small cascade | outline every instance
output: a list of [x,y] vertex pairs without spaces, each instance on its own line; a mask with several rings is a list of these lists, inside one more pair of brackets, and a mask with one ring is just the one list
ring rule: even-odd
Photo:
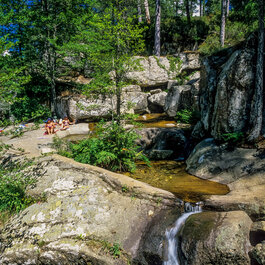
[[185,223],[186,219],[191,215],[202,211],[201,205],[200,201],[198,204],[197,202],[195,206],[189,203],[185,203],[185,207],[184,208],[185,212],[179,217],[175,223],[174,227],[173,227],[169,230],[166,231],[167,246],[168,248],[167,252],[168,258],[167,256],[167,261],[164,261],[163,265],[180,265],[178,255],[178,239],[176,236],[179,231]]

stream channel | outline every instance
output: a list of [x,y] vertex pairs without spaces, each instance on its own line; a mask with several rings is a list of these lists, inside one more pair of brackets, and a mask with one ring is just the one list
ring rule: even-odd
[[[191,175],[186,172],[186,163],[173,160],[162,160],[160,161],[151,161],[151,167],[143,163],[137,163],[137,170],[133,173],[122,173],[128,176],[135,179],[149,184],[155,187],[166,190],[174,194],[178,198],[182,200],[185,204],[184,211],[180,217],[176,221],[174,225],[165,232],[166,245],[167,249],[167,256],[164,261],[163,265],[180,265],[178,254],[178,239],[177,235],[180,230],[190,215],[198,213],[202,211],[201,203],[208,195],[226,195],[229,191],[228,186],[215,182],[201,179]],[[163,114],[146,114],[138,118],[137,121],[141,123],[143,128],[174,128],[189,129],[188,125],[179,124],[174,120],[167,120]],[[84,139],[84,135],[71,135],[65,138],[66,139],[75,142]],[[95,128],[97,123],[90,123],[89,128],[92,133]]]

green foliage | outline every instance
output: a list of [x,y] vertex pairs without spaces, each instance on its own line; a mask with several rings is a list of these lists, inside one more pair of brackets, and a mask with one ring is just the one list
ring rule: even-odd
[[176,117],[177,121],[182,123],[189,124],[194,124],[200,119],[200,115],[198,111],[194,110],[185,109],[183,110],[178,111]]
[[167,58],[169,61],[170,66],[169,69],[170,72],[176,72],[180,71],[182,64],[183,63],[181,59],[179,58],[181,57],[167,56]]
[[[257,19],[257,6],[255,1],[250,0],[247,4],[242,4],[240,0],[232,4],[236,6],[230,11],[229,16],[226,21],[225,44],[224,49],[235,45],[243,41],[248,37],[250,33],[256,30],[258,26]],[[218,12],[213,15],[209,15],[209,32],[204,41],[200,46],[199,49],[200,52],[205,55],[209,55],[223,49],[220,45],[220,9],[218,9]]]
[[118,243],[114,243],[109,249],[110,254],[112,255],[114,259],[119,258],[121,255],[121,248],[119,244]]
[[[0,91],[1,101],[10,103],[14,102],[18,100],[17,95],[23,89],[23,85],[29,82],[30,78],[30,75],[25,75],[24,72],[25,68],[15,63],[17,62],[11,57],[10,50],[14,48],[14,44],[7,40],[7,36],[3,37],[5,38],[0,38],[0,70],[1,68],[0,77]],[[6,55],[2,55],[6,52]]]
[[1,142],[0,143],[0,151],[1,153],[0,154],[4,151],[8,150],[11,146],[7,144],[5,144]]
[[129,189],[127,185],[123,185],[122,188],[122,192],[126,193],[127,191],[128,193]]
[[11,139],[23,136],[24,135],[24,131],[22,127],[16,127],[8,132],[10,133],[8,134],[11,134]]
[[46,106],[41,104],[40,103],[39,99],[26,97],[21,101],[17,102],[12,105],[11,110],[12,114],[19,120],[25,120],[23,121],[32,120],[38,120],[42,118],[47,120],[47,117],[51,117],[51,113],[50,108]]
[[26,191],[27,187],[31,186],[36,182],[34,178],[30,175],[29,175],[22,171],[30,165],[30,163],[24,163],[22,164],[12,164],[5,168],[2,167],[0,170],[0,212],[8,212],[12,213],[14,212],[18,212],[24,209],[31,204],[34,203],[34,199],[26,195]]
[[100,122],[97,128],[97,137],[92,137],[84,140],[77,144],[70,145],[71,152],[71,156],[77,161],[82,163],[86,163],[99,166],[113,171],[128,171],[132,172],[136,169],[135,160],[142,160],[148,163],[148,159],[141,153],[143,152],[138,152],[138,148],[135,144],[135,140],[139,137],[133,130],[126,130],[116,121],[112,121],[109,123]]
[[[135,16],[129,16],[125,1],[118,0],[116,1],[107,1],[106,6],[103,5],[98,9],[102,12],[95,12],[94,3],[88,7],[84,16],[77,17],[75,22],[78,26],[78,33],[72,36],[71,40],[67,43],[58,48],[63,56],[70,56],[77,59],[71,64],[75,67],[83,68],[87,67],[90,72],[89,77],[93,78],[91,82],[85,86],[84,93],[88,96],[102,94],[107,94],[112,97],[116,97],[118,103],[113,111],[119,117],[121,113],[121,88],[127,84],[126,73],[139,67],[138,60],[134,60],[132,57],[139,54],[144,51],[144,43],[142,39],[144,28],[135,23]],[[109,154],[105,154],[110,161],[114,158]]]
[[58,154],[59,154],[66,157],[71,158],[72,158],[71,147],[72,144],[68,141],[66,141],[56,136],[54,137],[53,138],[53,147],[57,150]]
[[180,70],[182,63],[181,59],[178,57],[171,56],[167,56],[168,61],[169,59],[169,63],[170,65],[168,70],[165,66],[166,65],[164,65],[160,63],[160,59],[158,57],[154,56],[155,60],[156,60],[157,64],[161,69],[165,70],[168,74],[169,75],[173,72],[178,72]]
[[242,142],[244,140],[244,136],[245,136],[243,132],[233,132],[235,133],[230,133],[222,134],[221,137],[221,141],[227,143],[234,145],[235,145]]

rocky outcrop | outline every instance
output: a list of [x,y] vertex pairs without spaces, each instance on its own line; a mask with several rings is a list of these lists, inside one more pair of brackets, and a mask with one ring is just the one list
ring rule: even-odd
[[[116,101],[116,97],[112,97],[108,95],[100,95],[96,97],[92,97],[88,98],[84,96],[75,96],[57,97],[57,103],[59,112],[59,116],[62,117],[67,116],[74,120],[98,120],[98,119],[110,117],[112,112],[115,112],[117,103]],[[139,86],[132,86],[128,87],[125,87],[123,92],[121,96],[121,108],[122,112],[129,112],[131,107],[135,114],[143,114],[149,112],[148,107],[148,98],[151,94],[142,92]]]
[[[190,92],[181,94],[180,100],[177,104],[183,106],[183,108],[193,108],[195,103],[197,107],[198,82],[200,77],[199,72],[200,66],[199,53],[185,53],[174,57],[156,57],[152,56],[148,57],[135,57],[135,60],[139,60],[140,69],[136,71],[127,72],[128,83],[132,83],[136,85],[130,85],[122,88],[122,103],[121,107],[124,112],[128,110],[128,105],[136,114],[155,113],[162,113],[164,109],[167,92],[161,90],[169,89],[180,84],[186,84],[190,86]],[[66,115],[73,119],[80,120],[92,120],[104,118],[111,116],[111,112],[116,110],[116,98],[108,95],[103,95],[87,98],[81,95],[71,95],[69,91],[57,97],[58,113],[61,117]],[[189,76],[183,81],[175,78],[184,71]],[[80,84],[79,79],[69,77],[69,82],[73,85],[76,79],[76,84]],[[83,78],[83,85],[88,83],[92,80]],[[67,80],[57,79],[58,85],[64,81],[67,85]],[[176,98],[172,98],[171,101],[171,102]],[[152,94],[147,93],[152,91]],[[193,106],[187,106],[191,104]]]
[[137,142],[149,157],[154,160],[168,159],[172,158],[185,160],[183,159],[187,157],[189,151],[189,147],[187,138],[184,131],[182,129],[170,128],[147,128],[143,129],[137,130],[137,132],[140,136],[140,138]]
[[248,253],[251,248],[249,240],[249,233],[252,222],[248,215],[242,211],[235,211],[231,212],[204,212],[192,215],[187,220],[180,234],[179,240],[180,242],[180,256],[182,260],[181,264],[200,265],[212,264],[217,265],[227,264],[232,265],[249,265],[250,261]]
[[[1,232],[1,245],[0,264],[60,264],[64,265],[75,264],[97,264],[101,265],[126,264],[138,255],[140,242],[152,225],[153,220],[159,216],[164,218],[179,204],[171,193],[157,189],[122,175],[113,173],[100,168],[78,163],[66,158],[55,155],[51,157],[44,157],[39,160],[32,170],[37,170],[37,185],[32,189],[28,190],[28,194],[35,198],[39,201],[12,218],[5,226]],[[121,253],[119,258],[114,256],[113,246]],[[151,251],[152,255],[158,254]]]
[[126,76],[130,81],[138,84],[142,87],[158,87],[162,85],[166,85],[169,80],[174,80],[176,75],[180,73],[182,64],[180,57],[178,62],[173,62],[174,66],[172,70],[169,69],[171,68],[169,59],[166,57],[157,57],[151,56],[149,57],[135,57],[135,60],[139,60],[140,65],[142,69],[135,71],[128,72]]
[[191,92],[191,86],[189,85],[184,85],[180,86],[175,86],[170,89],[165,101],[164,111],[171,117],[175,117],[177,113],[178,110],[185,109],[189,109],[193,104],[193,100]]
[[163,107],[165,106],[165,102],[167,94],[167,92],[161,92],[159,93],[155,93],[148,97],[149,110],[153,113],[160,113],[164,112],[164,111]]
[[212,196],[206,200],[206,207],[212,209],[216,209],[224,211],[233,210],[244,210],[254,219],[261,219],[265,218],[265,196],[264,192],[265,188],[265,180],[264,176],[265,168],[265,156],[264,151],[260,150],[237,148],[230,150],[228,143],[220,146],[215,143],[213,139],[206,139],[197,145],[187,161],[187,169],[189,173],[202,178],[219,182],[228,185],[230,189],[230,193],[224,196]]
[[220,138],[222,134],[229,133],[246,132],[251,130],[249,123],[250,115],[250,107],[254,91],[255,81],[256,59],[257,40],[254,33],[252,34],[247,41],[235,47],[224,50],[214,55],[204,59],[202,63],[200,90],[200,100],[201,120],[204,130],[215,138]]
[[183,52],[185,53],[180,53],[180,55],[179,56],[182,62],[181,68],[182,72],[183,70],[188,71],[193,71],[200,70],[201,66],[200,55],[198,52]]

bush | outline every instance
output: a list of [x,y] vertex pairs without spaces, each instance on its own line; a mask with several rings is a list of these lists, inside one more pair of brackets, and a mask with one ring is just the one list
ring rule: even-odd
[[[134,141],[139,137],[133,130],[126,130],[119,124],[115,121],[109,122],[111,123],[100,122],[97,128],[96,137],[92,137],[81,141],[79,143],[70,145],[71,157],[78,162],[90,164],[102,167],[112,171],[128,171],[133,172],[136,168],[135,160],[142,160],[147,163],[149,162],[146,156],[143,155],[142,152],[138,152],[138,148]],[[66,152],[70,157],[68,150],[61,150],[61,153]]]
[[24,121],[31,119],[35,119],[39,120],[42,118],[46,118],[51,116],[51,112],[49,108],[47,106],[43,105],[38,101],[40,100],[35,98],[24,97],[24,99],[20,101],[14,103],[11,107],[11,111],[17,120]]
[[177,121],[182,123],[189,124],[195,124],[198,120],[199,122],[200,117],[200,113],[198,111],[194,110],[184,109],[185,110],[178,111],[176,117]]
[[8,213],[18,212],[24,209],[35,201],[32,198],[26,195],[26,188],[31,185],[35,183],[35,179],[24,172],[22,172],[30,163],[25,163],[20,165],[16,165],[12,163],[8,168],[1,168],[0,171],[0,212],[10,212]]
[[235,133],[230,133],[222,134],[221,137],[221,142],[228,143],[232,145],[236,145],[237,144],[242,143],[242,142],[244,139],[244,133],[242,132],[233,132]]
[[225,46],[221,48],[220,41],[220,28],[219,24],[213,26],[213,27],[209,34],[203,43],[200,45],[199,50],[201,54],[206,55],[210,55],[224,48],[226,48],[234,46],[243,41],[249,36],[250,32],[254,31],[255,29],[255,25],[249,26],[247,26],[242,22],[233,21],[227,20],[226,27],[226,31]]

